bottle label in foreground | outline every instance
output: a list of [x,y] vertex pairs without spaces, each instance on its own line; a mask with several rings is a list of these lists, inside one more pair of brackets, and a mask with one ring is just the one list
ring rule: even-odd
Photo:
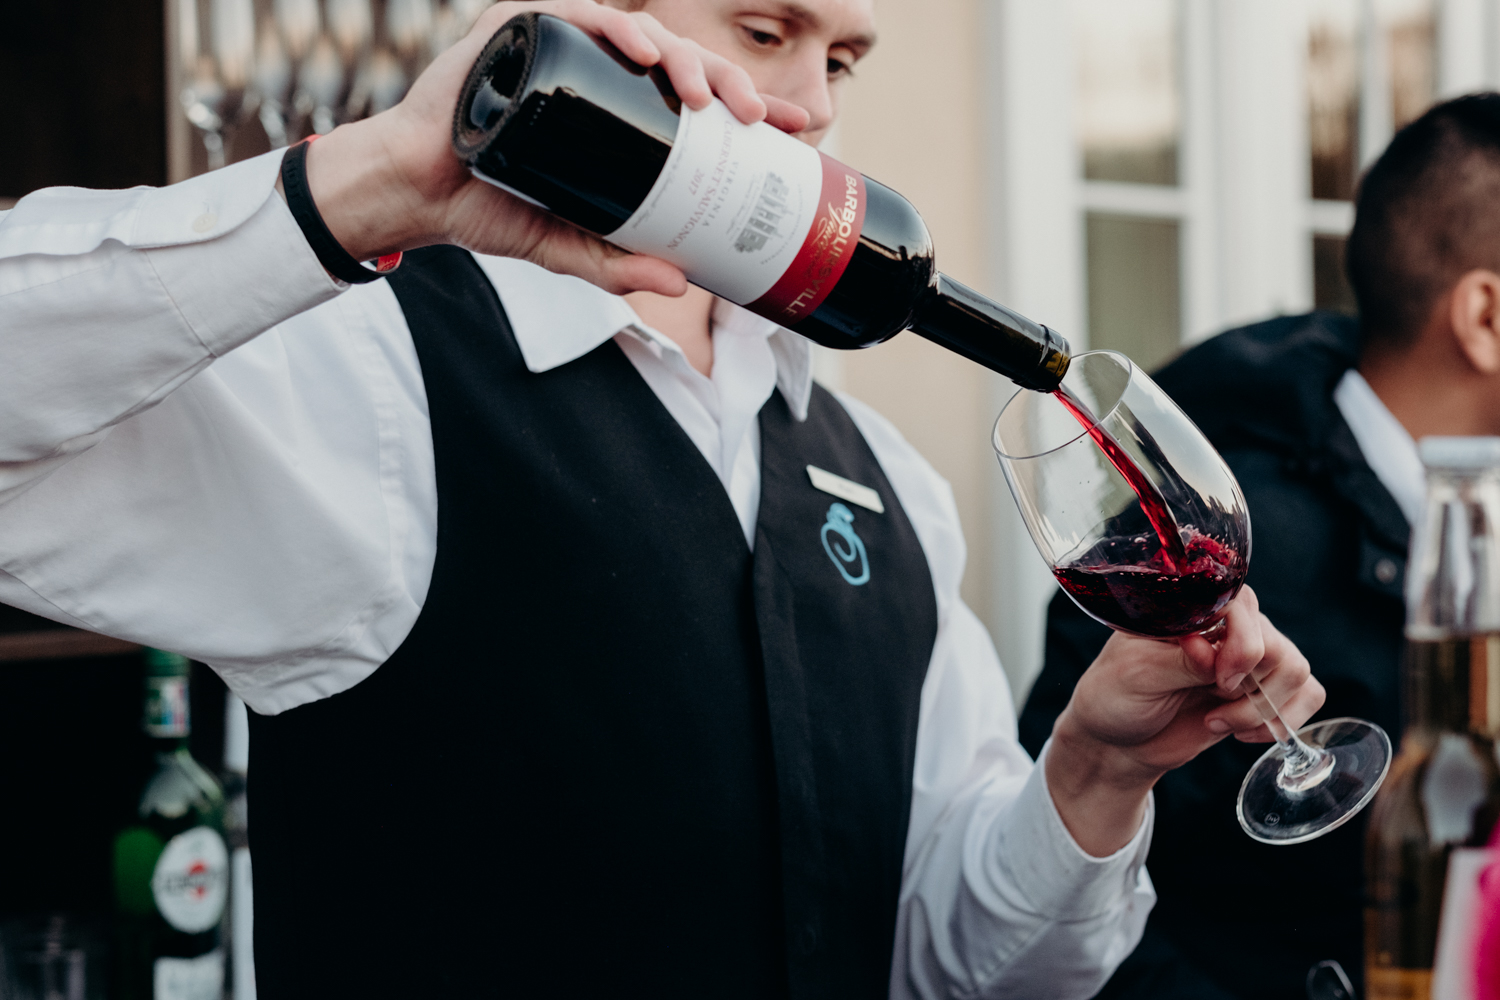
[[162,957],[155,960],[153,971],[153,1000],[220,1000],[224,986],[225,960],[222,948],[214,950],[195,958]]
[[700,112],[683,107],[677,138],[661,174],[635,214],[606,238],[624,249],[665,259],[679,266],[692,282],[782,324],[791,325],[811,314],[838,282],[857,244],[867,206],[864,176],[764,122],[745,126],[721,102],[716,100]]
[[179,676],[153,676],[146,678],[146,688],[144,729],[147,735],[157,738],[179,738],[188,736],[190,730],[188,692],[188,678]]
[[223,839],[217,831],[201,825],[174,837],[166,845],[157,861],[151,880],[152,894],[158,910],[169,925],[185,933],[202,933],[217,925],[223,913],[228,890],[228,852]]

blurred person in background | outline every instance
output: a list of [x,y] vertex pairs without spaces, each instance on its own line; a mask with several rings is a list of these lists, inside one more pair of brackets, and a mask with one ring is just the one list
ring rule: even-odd
[[[1425,479],[1414,441],[1426,435],[1500,435],[1500,95],[1480,93],[1438,105],[1400,132],[1361,182],[1346,261],[1360,319],[1325,313],[1286,317],[1227,332],[1184,353],[1155,376],[1228,460],[1246,495],[1255,525],[1250,577],[1263,609],[1305,652],[1329,696],[1319,716],[1367,718],[1399,736],[1406,552],[1411,527],[1420,515]],[[1302,1000],[1309,968],[1319,960],[1336,959],[1357,983],[1362,979],[1363,835],[1368,813],[1319,840],[1290,848],[1262,845],[1247,837],[1236,820],[1235,799],[1246,771],[1265,748],[1229,739],[1163,778],[1155,790],[1159,821],[1149,864],[1160,898],[1142,942],[1100,995],[1113,1000]],[[1045,663],[1021,716],[1022,743],[1033,752],[1044,743],[1082,672],[1111,634],[1059,592],[1048,610]]]
[[[1082,681],[1038,766],[1019,748],[1009,691],[987,632],[958,596],[965,551],[950,489],[883,417],[813,385],[808,342],[695,287],[666,262],[626,254],[472,177],[450,146],[459,87],[490,35],[523,9],[564,16],[646,66],[660,63],[685,105],[703,109],[715,91],[742,121],[768,119],[814,144],[832,123],[847,70],[875,41],[869,0],[651,0],[631,12],[569,0],[491,8],[468,38],[434,61],[400,105],[288,154],[268,154],[165,189],[37,191],[0,216],[0,600],[69,623],[191,655],[212,665],[252,709],[256,973],[263,996],[288,997],[1088,997],[1137,939],[1154,895],[1144,865],[1154,781],[1230,731],[1269,739],[1251,704],[1228,694],[1252,667],[1296,723],[1322,703],[1305,661],[1243,593],[1218,651],[1197,636],[1176,646],[1117,636]],[[810,462],[883,499],[852,512],[808,482]],[[867,561],[858,579],[836,562],[826,538],[835,520]],[[419,247],[382,282],[358,262]]]

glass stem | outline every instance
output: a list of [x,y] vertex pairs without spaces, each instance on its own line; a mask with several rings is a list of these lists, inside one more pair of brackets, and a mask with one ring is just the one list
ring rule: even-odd
[[207,155],[209,170],[221,169],[225,164],[225,145],[222,133],[217,130],[203,130],[203,141]]
[[260,120],[273,149],[288,146],[287,125],[280,103],[272,99],[268,98],[263,100],[259,114]]
[[[1282,761],[1277,783],[1285,792],[1304,791],[1322,783],[1332,772],[1335,761],[1331,752],[1310,746],[1298,737],[1283,720],[1278,709],[1261,688],[1252,672],[1241,683],[1238,690],[1246,695],[1255,707],[1282,753]],[[1227,621],[1222,618],[1200,634],[1216,646],[1227,629]]]
[[1321,754],[1301,741],[1283,720],[1278,710],[1262,690],[1254,677],[1250,674],[1241,685],[1241,689],[1251,701],[1285,755],[1284,767],[1293,770],[1302,770],[1313,765]]
[[1252,673],[1242,682],[1240,689],[1251,701],[1282,752],[1281,770],[1276,783],[1284,790],[1290,792],[1304,791],[1322,783],[1330,774],[1334,763],[1332,755],[1325,751],[1308,745],[1285,723],[1278,710],[1261,688]]

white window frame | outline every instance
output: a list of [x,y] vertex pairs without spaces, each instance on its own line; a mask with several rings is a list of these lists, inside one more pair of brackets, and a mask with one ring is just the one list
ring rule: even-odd
[[[1082,180],[1081,157],[1074,134],[1072,37],[1069,4],[1055,0],[984,0],[982,28],[989,224],[989,286],[1008,304],[1065,334],[1076,350],[1087,349],[1084,220],[1088,211],[1179,221],[1182,342],[1189,345],[1236,325],[1313,308],[1313,235],[1347,236],[1354,217],[1352,203],[1311,199],[1306,92],[1308,20],[1302,0],[1180,0],[1180,78],[1183,96],[1177,187]],[[1045,607],[1055,588],[997,471],[991,479],[993,602],[988,616],[1018,700],[1041,667]],[[1500,0],[1437,0],[1437,97],[1500,86]],[[1392,135],[1389,84],[1381,34],[1373,30],[1377,0],[1361,0],[1361,87],[1363,95],[1359,146],[1362,165],[1377,156]],[[997,378],[993,405],[997,412],[1015,388]]]

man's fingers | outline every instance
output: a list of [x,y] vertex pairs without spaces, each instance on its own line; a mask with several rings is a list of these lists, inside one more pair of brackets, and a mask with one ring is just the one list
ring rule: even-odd
[[1227,696],[1235,696],[1244,678],[1264,660],[1266,651],[1258,603],[1249,587],[1245,587],[1227,609],[1224,620],[1226,628],[1218,647],[1215,663],[1216,677],[1221,691]]
[[713,90],[742,122],[750,124],[763,120],[768,112],[767,103],[757,91],[751,77],[744,69],[722,57],[706,51],[694,43],[693,47],[699,51],[710,84]]
[[709,105],[715,92],[709,82],[703,61],[698,52],[691,46],[679,42],[663,46],[662,67],[666,72],[673,87],[685,105],[696,110],[701,110]]
[[527,4],[498,3],[479,18],[472,32],[480,46],[511,17],[525,10],[540,10],[560,16],[581,29],[607,40],[629,59],[643,66],[661,65],[677,94],[687,106],[699,111],[704,108],[717,95],[743,123],[752,123],[766,119],[773,100],[777,108],[772,124],[785,131],[796,132],[806,127],[807,113],[788,102],[761,97],[747,72],[733,62],[667,30],[652,15],[642,12],[630,13],[589,0],[560,0],[556,3]]
[[[1262,614],[1256,611],[1265,654],[1253,672],[1262,693],[1271,704],[1277,707],[1284,722],[1293,730],[1299,727],[1321,707],[1326,695],[1321,683],[1313,677],[1306,657]],[[1271,738],[1269,731],[1262,731],[1262,718],[1252,698],[1245,697],[1205,715],[1205,722],[1213,732],[1231,731],[1246,742],[1260,742]]]
[[681,296],[687,291],[688,283],[682,271],[673,265],[660,259],[642,255],[628,254],[603,260],[599,269],[599,279],[593,282],[616,294],[625,294],[635,291],[648,291],[671,297]]
[[677,94],[688,107],[699,110],[707,107],[713,97],[718,96],[742,122],[752,123],[765,119],[767,108],[746,71],[723,57],[708,51],[694,41],[674,35],[649,14],[642,12],[628,16],[661,52],[660,62]]
[[601,35],[609,41],[630,60],[642,66],[652,66],[661,62],[663,54],[660,45],[646,30],[640,19],[617,9],[589,0],[579,0],[582,6],[593,9],[582,12],[582,16],[592,20],[594,33]]
[[773,126],[785,132],[792,133],[799,132],[806,128],[810,121],[810,114],[802,107],[782,99],[763,94],[759,95],[767,108],[766,121]]
[[1310,666],[1306,658],[1295,645],[1277,630],[1267,617],[1260,615],[1261,631],[1265,644],[1265,657],[1255,671],[1255,675],[1263,691],[1278,704],[1289,698],[1304,685],[1311,676]]
[[669,296],[680,296],[687,291],[687,280],[682,271],[671,263],[649,256],[632,254],[506,194],[495,193],[515,203],[506,207],[512,218],[525,217],[525,233],[516,238],[517,249],[512,254],[554,272],[579,277],[615,295],[636,291],[650,291]]
[[1191,635],[1178,640],[1178,644],[1182,651],[1186,667],[1192,674],[1199,684],[1214,684],[1215,676],[1214,672],[1217,652],[1212,644],[1201,635]]
[[536,261],[550,270],[577,276],[614,294],[621,295],[636,291],[649,291],[672,297],[683,295],[687,289],[687,281],[682,271],[670,263],[650,256],[631,254],[580,231],[578,241],[552,240],[546,246],[546,261]]
[[[1204,720],[1211,732],[1219,733],[1224,732],[1232,733],[1239,741],[1250,743],[1270,742],[1273,737],[1249,697],[1207,713]],[[1325,698],[1325,691],[1316,679],[1311,680],[1280,706],[1280,715],[1290,731],[1297,731],[1321,708]]]

